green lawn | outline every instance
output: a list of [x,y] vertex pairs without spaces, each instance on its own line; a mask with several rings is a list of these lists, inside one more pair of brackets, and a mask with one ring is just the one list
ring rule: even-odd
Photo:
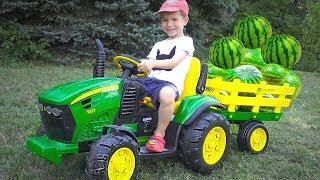
[[[270,135],[270,144],[264,153],[256,155],[238,151],[235,136],[233,134],[231,149],[221,168],[217,169],[208,176],[197,174],[185,168],[178,158],[146,160],[142,161],[140,179],[223,179],[320,179],[320,100],[320,73],[296,72],[301,76],[303,87],[300,96],[295,100],[290,109],[285,112],[281,121],[265,123]],[[56,179],[86,179],[83,169],[85,154],[71,155],[66,157],[62,165],[56,166],[34,155],[26,149],[26,138],[34,134],[37,127],[41,123],[36,103],[36,93],[57,84],[73,80],[91,77],[92,69],[47,65],[40,66],[19,64],[18,65],[6,66],[1,65],[0,70],[1,83],[0,92],[0,179]],[[113,71],[105,74],[116,75]]]

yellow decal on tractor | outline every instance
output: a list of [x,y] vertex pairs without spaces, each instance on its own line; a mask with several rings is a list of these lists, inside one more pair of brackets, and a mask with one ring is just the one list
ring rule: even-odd
[[98,94],[104,92],[111,91],[115,91],[119,89],[119,86],[117,85],[113,85],[111,86],[107,86],[92,90],[81,95],[72,101],[71,104],[72,105],[84,99],[93,95]]

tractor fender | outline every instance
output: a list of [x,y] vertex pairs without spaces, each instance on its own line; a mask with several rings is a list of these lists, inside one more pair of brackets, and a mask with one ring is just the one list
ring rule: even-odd
[[103,135],[107,134],[109,129],[111,129],[111,132],[118,132],[123,133],[127,135],[137,142],[138,144],[138,141],[135,135],[127,129],[117,125],[107,125],[109,126],[104,126],[103,128],[102,135]]
[[217,99],[211,96],[200,95],[196,95],[194,96],[189,96],[183,99],[175,116],[173,120],[174,122],[179,123],[184,125],[188,125],[192,123],[206,110],[211,107],[224,108],[225,108]]

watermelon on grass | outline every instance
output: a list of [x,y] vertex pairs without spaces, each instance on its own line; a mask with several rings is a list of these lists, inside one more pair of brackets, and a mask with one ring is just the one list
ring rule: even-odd
[[266,63],[275,63],[280,65],[288,69],[293,69],[295,65],[299,60],[301,56],[301,47],[299,42],[293,37],[289,35],[274,35],[269,39],[268,39],[264,46],[262,48],[262,56]]
[[241,49],[244,47],[240,40],[236,38],[232,37],[224,37],[226,38],[221,38],[217,40],[212,43],[209,49],[209,59],[212,64],[216,66],[224,69],[228,69],[233,68],[239,65],[240,64],[241,56]]
[[228,81],[232,81],[235,79],[240,79],[240,81],[244,83],[257,84],[262,80],[262,75],[259,70],[255,67],[251,65],[243,65],[239,66],[237,68],[228,70],[228,74],[226,78]]
[[251,49],[253,48],[243,48],[241,52],[242,52],[242,57],[240,65],[252,65],[260,69],[267,65],[266,64],[262,57],[261,53],[261,49],[259,48]]
[[240,19],[236,24],[234,28],[234,33],[235,37],[242,41],[245,47],[250,48],[261,48],[267,40],[271,37],[272,33],[272,28],[269,22],[263,17],[255,15],[249,15]]
[[261,71],[263,78],[268,84],[275,85],[282,85],[285,79],[286,74],[286,70],[281,66],[280,65],[271,63],[272,64],[267,64],[266,66],[261,69]]

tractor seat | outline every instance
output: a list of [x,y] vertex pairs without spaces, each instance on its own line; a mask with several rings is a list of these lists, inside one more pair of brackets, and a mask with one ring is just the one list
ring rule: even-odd
[[[187,73],[184,83],[184,88],[181,95],[174,105],[174,113],[176,113],[182,100],[186,97],[198,94],[202,94],[204,90],[206,82],[207,70],[207,65],[203,64],[201,67],[201,63],[199,59],[195,57],[192,57],[190,67],[188,72]],[[154,108],[154,104],[152,102],[152,98],[147,96],[143,98],[142,103],[150,107]]]

